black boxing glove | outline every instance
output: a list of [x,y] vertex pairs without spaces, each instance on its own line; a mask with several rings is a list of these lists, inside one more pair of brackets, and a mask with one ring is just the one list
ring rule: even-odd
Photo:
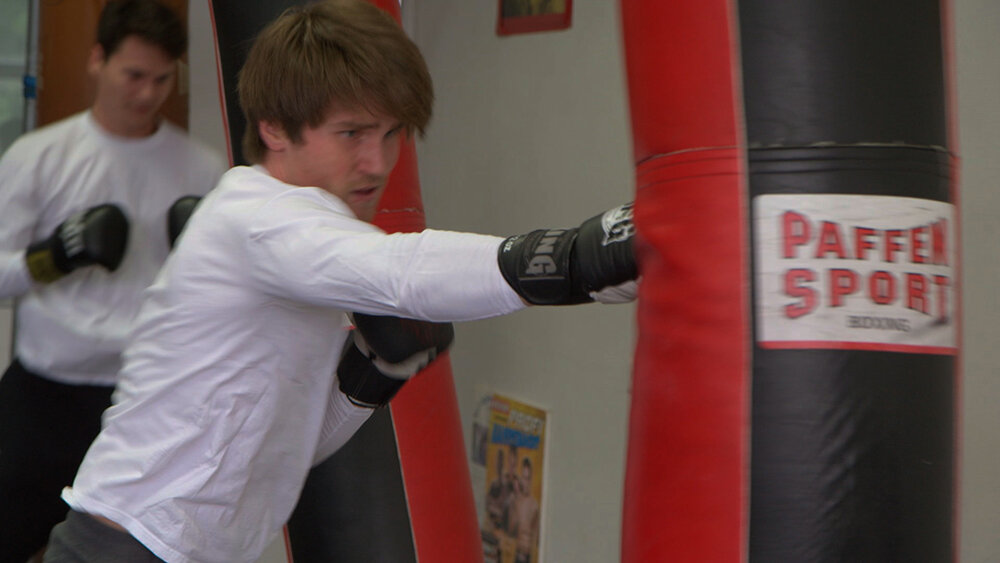
[[356,313],[352,316],[356,327],[352,334],[353,341],[347,348],[337,369],[340,390],[356,405],[372,408],[383,406],[396,394],[406,381],[425,367],[449,347],[454,337],[454,330],[451,323],[437,323],[387,316],[379,316]]
[[113,204],[103,204],[74,214],[58,226],[49,238],[31,244],[26,251],[25,260],[31,277],[40,284],[53,282],[79,268],[94,265],[99,265],[112,272],[117,269],[123,258],[128,239],[129,223],[121,209]]
[[599,301],[609,303],[619,303],[634,299],[638,272],[634,249],[634,228],[631,203],[609,210],[582,223],[579,228],[539,230],[506,239],[500,246],[498,260],[501,273],[514,290],[528,303],[539,305],[563,305]]
[[167,213],[167,228],[169,245],[171,249],[175,246],[176,241],[188,221],[202,198],[198,196],[188,195],[180,198],[171,205]]

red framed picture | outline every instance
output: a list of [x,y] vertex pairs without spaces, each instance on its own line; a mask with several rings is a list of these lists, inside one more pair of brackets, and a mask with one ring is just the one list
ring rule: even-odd
[[572,6],[572,0],[498,0],[499,7],[497,31],[498,35],[503,35],[565,29],[570,26]]

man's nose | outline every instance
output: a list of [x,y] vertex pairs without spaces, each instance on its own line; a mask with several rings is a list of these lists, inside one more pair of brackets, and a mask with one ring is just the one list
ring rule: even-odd
[[361,172],[374,175],[385,176],[389,174],[395,165],[399,153],[398,142],[396,139],[388,140],[387,139],[373,139],[365,145],[359,163],[359,167]]
[[158,93],[158,86],[152,81],[143,81],[140,86],[138,92],[138,97],[141,101],[146,102],[155,99]]

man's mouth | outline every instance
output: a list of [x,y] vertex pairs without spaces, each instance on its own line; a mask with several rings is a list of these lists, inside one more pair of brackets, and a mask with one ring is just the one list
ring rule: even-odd
[[372,186],[353,190],[351,193],[360,199],[367,199],[371,197],[375,196],[378,190],[378,186]]

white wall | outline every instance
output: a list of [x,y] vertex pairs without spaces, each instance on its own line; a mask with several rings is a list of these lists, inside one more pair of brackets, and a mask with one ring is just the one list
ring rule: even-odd
[[208,6],[209,0],[189,0],[188,18],[189,32],[188,62],[189,68],[189,133],[218,150],[225,158],[226,154],[226,142],[221,109],[215,52],[215,43]]
[[[626,200],[632,189],[632,170],[616,2],[608,0],[575,1],[572,27],[566,31],[499,38],[495,34],[495,0],[408,0],[405,18],[430,65],[437,93],[436,114],[426,139],[418,145],[420,173],[429,226],[509,235],[544,226],[570,226],[593,213]],[[548,409],[553,419],[546,467],[545,560],[601,563],[618,560],[629,376],[634,330],[633,307],[589,306],[525,311],[509,317],[460,325],[452,358],[464,429],[468,433],[478,391],[485,388],[509,394]],[[994,324],[1000,316],[998,247],[1000,198],[995,187],[1000,173],[1000,102],[1000,51],[995,38],[1000,25],[1000,4],[994,0],[954,0],[964,256],[964,347],[961,485],[961,549],[963,562],[982,563],[1000,561],[1000,437],[996,405],[1000,403],[1000,338]],[[191,133],[224,148],[207,16],[203,0],[191,0]],[[279,545],[261,561],[281,561]]]

